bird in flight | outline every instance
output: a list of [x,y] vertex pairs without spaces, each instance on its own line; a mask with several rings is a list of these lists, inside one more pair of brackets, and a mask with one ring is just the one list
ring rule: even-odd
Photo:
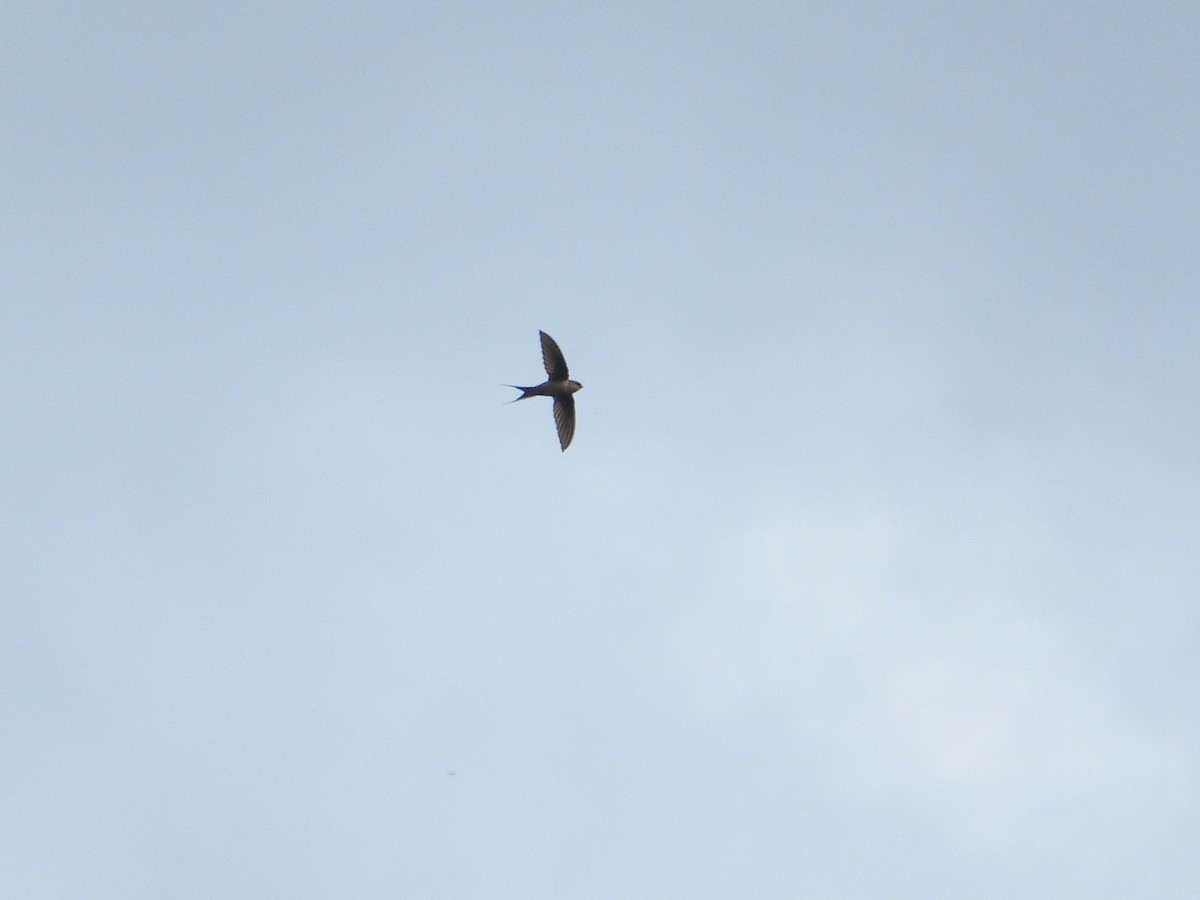
[[547,396],[553,398],[553,412],[561,448],[564,452],[572,441],[575,429],[575,406],[573,394],[584,387],[578,382],[570,380],[566,361],[557,343],[545,332],[539,331],[544,365],[548,379],[541,384],[530,387],[507,385],[523,392],[514,402],[535,396]]

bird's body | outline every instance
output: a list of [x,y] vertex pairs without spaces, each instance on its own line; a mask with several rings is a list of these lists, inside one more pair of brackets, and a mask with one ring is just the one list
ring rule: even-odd
[[564,452],[572,441],[575,428],[575,408],[573,394],[583,388],[580,383],[569,378],[568,368],[563,355],[556,342],[544,332],[539,331],[544,365],[548,378],[541,384],[529,387],[506,385],[522,391],[522,395],[515,400],[521,400],[536,396],[547,396],[553,399],[553,412],[561,448]]

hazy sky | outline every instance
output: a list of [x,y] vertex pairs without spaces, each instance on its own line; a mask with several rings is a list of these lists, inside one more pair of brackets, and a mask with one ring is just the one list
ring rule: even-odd
[[[1186,3],[744,3],[468,4],[461,3],[9,3],[1,13],[0,361],[0,894],[16,898],[287,898],[1185,897],[1200,891],[1200,11]],[[555,336],[581,383],[575,444],[560,453],[548,401],[506,402],[541,376],[538,328]]]

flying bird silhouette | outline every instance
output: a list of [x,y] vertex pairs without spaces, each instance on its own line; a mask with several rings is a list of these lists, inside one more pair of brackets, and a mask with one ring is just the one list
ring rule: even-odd
[[579,382],[570,380],[566,361],[557,343],[545,332],[539,331],[544,365],[548,379],[541,384],[530,387],[507,385],[523,392],[514,402],[535,396],[547,396],[553,398],[553,412],[561,448],[564,452],[572,441],[575,429],[575,406],[573,394],[584,387]]

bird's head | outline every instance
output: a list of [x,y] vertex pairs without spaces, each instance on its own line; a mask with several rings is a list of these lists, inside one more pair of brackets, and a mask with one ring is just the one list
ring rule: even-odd
[[573,380],[568,380],[568,388],[572,394],[579,391],[583,388],[582,384],[578,382]]

